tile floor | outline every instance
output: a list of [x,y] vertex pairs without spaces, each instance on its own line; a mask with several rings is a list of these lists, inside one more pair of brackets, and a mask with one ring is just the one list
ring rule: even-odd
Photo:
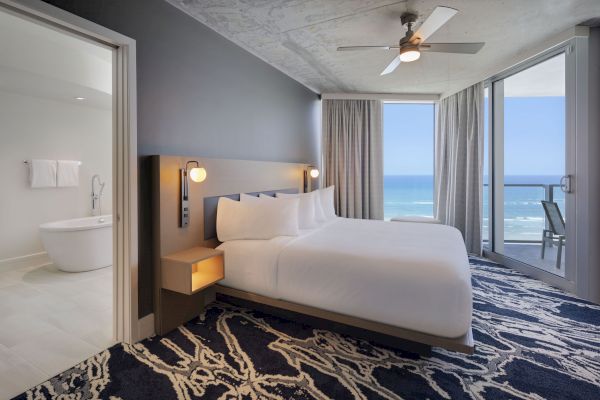
[[0,272],[0,399],[8,399],[80,362],[113,344],[112,333],[112,267],[81,273],[63,273],[51,264],[22,268],[4,267]]

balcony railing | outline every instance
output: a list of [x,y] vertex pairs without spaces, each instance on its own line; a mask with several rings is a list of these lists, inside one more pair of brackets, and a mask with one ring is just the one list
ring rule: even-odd
[[[504,243],[541,243],[542,229],[549,229],[549,222],[543,211],[541,200],[544,200],[554,202],[557,198],[555,191],[556,189],[562,186],[559,184],[527,183],[505,183],[504,188],[536,188],[543,189],[543,198],[535,199],[531,198],[530,200],[535,203],[539,201],[539,215],[543,215],[544,221],[543,227],[540,223],[539,232],[540,239],[533,239],[515,238],[519,235],[513,232],[513,237],[511,238],[511,232],[507,232],[506,222],[507,214],[510,214],[511,206],[507,204],[508,197],[506,191],[504,198],[505,231],[504,236]],[[530,217],[539,218],[539,216],[534,215],[516,215],[514,216],[523,218],[523,224]],[[484,214],[489,212],[488,204],[484,204]],[[484,184],[484,187],[489,187],[489,184]],[[490,239],[485,237],[484,241],[488,241]],[[564,210],[561,210],[564,216]],[[516,221],[515,225],[519,225]],[[535,227],[531,227],[531,229],[535,229]],[[489,215],[488,217],[488,224],[489,222]]]

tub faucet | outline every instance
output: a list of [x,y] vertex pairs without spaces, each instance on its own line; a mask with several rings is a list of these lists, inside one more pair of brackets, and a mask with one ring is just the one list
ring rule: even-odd
[[[99,174],[95,174],[92,178],[92,191],[91,195],[92,199],[92,215],[94,216],[98,215],[102,215],[101,206],[101,199],[105,183],[106,182],[101,182]],[[96,181],[99,187],[99,191],[96,193]]]

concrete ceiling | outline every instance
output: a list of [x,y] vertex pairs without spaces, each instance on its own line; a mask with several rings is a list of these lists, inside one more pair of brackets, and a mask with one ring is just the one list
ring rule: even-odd
[[[600,0],[353,0],[166,0],[196,19],[317,92],[408,93],[440,94],[454,92],[507,67],[511,61],[554,36],[578,24],[600,16]],[[398,17],[405,11],[417,12],[422,19],[428,16],[438,4],[458,9],[459,13],[429,39],[430,42],[486,42],[486,46],[476,55],[426,54],[418,61],[402,65],[392,74],[381,77],[380,73],[396,54],[392,51],[337,52],[336,47],[346,45],[378,45],[395,44],[405,33]]]

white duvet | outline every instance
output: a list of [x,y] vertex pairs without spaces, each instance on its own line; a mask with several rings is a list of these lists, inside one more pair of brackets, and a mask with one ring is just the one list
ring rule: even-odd
[[299,237],[279,237],[269,240],[244,240],[227,242],[218,247],[225,252],[225,278],[222,285],[271,297],[430,334],[452,338],[462,336],[470,328],[472,309],[471,280],[468,259],[462,238],[458,230],[442,225],[400,222],[389,222],[338,218],[317,229],[302,232]]

